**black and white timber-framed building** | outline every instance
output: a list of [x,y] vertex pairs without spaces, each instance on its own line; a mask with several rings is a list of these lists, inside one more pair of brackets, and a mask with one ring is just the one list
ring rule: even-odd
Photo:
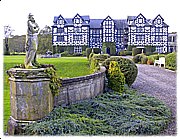
[[164,21],[161,15],[157,15],[154,19],[146,19],[141,13],[137,16],[128,16],[127,19],[112,19],[109,15],[104,19],[92,19],[88,16],[81,16],[78,14],[75,15],[74,18],[64,18],[62,15],[56,16],[54,18],[52,29],[52,42],[53,46],[58,47],[70,47],[72,53],[82,53],[84,47],[97,48],[102,48],[103,42],[114,42],[116,46],[116,52],[127,49],[128,45],[130,45],[142,48],[146,46],[151,46],[155,47],[157,53],[162,53],[169,52],[168,43],[168,25]]

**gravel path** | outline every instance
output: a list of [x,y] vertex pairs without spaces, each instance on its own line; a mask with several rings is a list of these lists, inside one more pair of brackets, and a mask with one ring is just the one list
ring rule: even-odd
[[167,129],[162,133],[159,135],[170,135],[172,136],[177,135],[176,116],[176,107],[177,103],[176,92],[176,72],[175,72],[161,68],[157,66],[155,67],[152,65],[137,64],[138,70],[138,75],[135,82],[133,83],[132,88],[133,88],[139,91],[138,92],[142,93],[146,93],[151,96],[153,96],[163,101],[167,106],[171,108],[173,118]]

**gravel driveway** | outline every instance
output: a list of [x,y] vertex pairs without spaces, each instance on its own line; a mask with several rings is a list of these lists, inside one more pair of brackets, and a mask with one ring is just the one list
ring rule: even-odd
[[156,67],[152,65],[137,64],[138,70],[138,75],[135,82],[133,83],[132,88],[133,88],[139,91],[138,92],[142,93],[146,93],[151,96],[153,96],[163,101],[167,106],[171,108],[173,120],[172,121],[169,125],[167,129],[162,133],[159,135],[175,135],[177,134],[176,117],[176,100],[177,102],[176,93],[176,72],[175,72],[161,68],[157,66]]

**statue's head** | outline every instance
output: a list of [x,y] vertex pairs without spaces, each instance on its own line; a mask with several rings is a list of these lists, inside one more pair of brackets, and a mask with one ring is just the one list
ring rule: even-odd
[[31,13],[29,13],[28,18],[28,20],[35,22],[35,20],[33,16],[35,16]]

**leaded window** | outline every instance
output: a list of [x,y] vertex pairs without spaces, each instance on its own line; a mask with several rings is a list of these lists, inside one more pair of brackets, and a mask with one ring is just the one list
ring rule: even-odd
[[82,47],[76,46],[74,48],[74,53],[82,53]]

